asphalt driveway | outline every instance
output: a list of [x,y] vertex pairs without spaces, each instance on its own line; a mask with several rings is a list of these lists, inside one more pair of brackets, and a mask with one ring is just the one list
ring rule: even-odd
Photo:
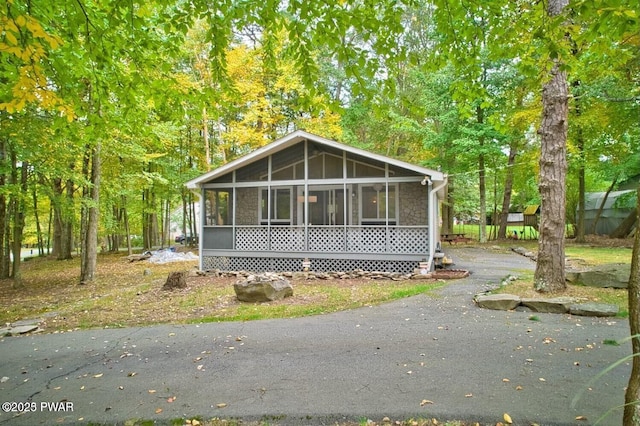
[[[628,342],[618,346],[603,343],[629,336],[628,321],[536,313],[538,321],[529,320],[531,313],[482,310],[473,304],[473,295],[501,281],[505,277],[534,267],[533,261],[515,254],[482,249],[444,247],[459,268],[470,269],[471,277],[454,282],[434,294],[417,296],[378,306],[297,319],[91,330],[0,339],[0,388],[3,404],[0,425],[101,423],[112,424],[132,419],[152,419],[160,422],[194,416],[269,420],[269,424],[333,424],[339,420],[430,418],[472,420],[495,425],[507,412],[517,425],[590,425],[611,410],[600,425],[620,425],[624,392],[631,366],[627,362],[596,379],[601,371],[632,352]],[[19,415],[18,408],[31,410]]]

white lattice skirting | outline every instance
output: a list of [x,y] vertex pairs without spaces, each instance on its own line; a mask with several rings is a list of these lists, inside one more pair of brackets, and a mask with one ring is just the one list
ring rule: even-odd
[[[302,269],[303,258],[239,257],[213,256],[205,256],[203,260],[203,269],[208,270],[261,272],[277,272],[298,271]],[[312,259],[310,261],[310,270],[317,272],[330,272],[343,271],[347,272],[356,270],[412,273],[419,266],[419,262],[413,261],[374,260],[358,259]]]

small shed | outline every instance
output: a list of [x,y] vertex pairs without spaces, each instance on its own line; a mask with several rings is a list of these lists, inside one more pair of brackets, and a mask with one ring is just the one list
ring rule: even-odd
[[362,150],[302,131],[296,131],[253,152],[186,183],[187,187],[199,191],[201,197],[200,252],[200,269],[243,270],[255,272],[271,271],[275,272],[304,270],[321,271],[361,270],[412,273],[423,261],[432,267],[439,236],[439,210],[447,180],[446,175],[440,172]]
[[[606,192],[585,193],[585,229],[586,233],[594,233],[600,235],[609,235],[620,226],[625,219],[635,210],[636,205],[635,190],[626,190],[622,191],[612,191],[606,197]],[[600,209],[601,211],[594,231],[594,223]]]

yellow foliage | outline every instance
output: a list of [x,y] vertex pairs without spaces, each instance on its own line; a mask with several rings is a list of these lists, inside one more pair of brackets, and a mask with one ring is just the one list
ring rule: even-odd
[[42,41],[48,44],[49,49],[57,49],[62,43],[62,38],[49,34],[45,31],[39,21],[29,15],[19,15],[14,18],[4,17],[0,18],[1,31],[4,35],[4,40],[0,42],[0,52],[11,55],[20,61],[22,65],[18,67],[16,77],[11,89],[12,99],[6,102],[0,103],[0,109],[12,113],[22,111],[29,103],[35,103],[42,108],[57,111],[71,121],[75,116],[71,107],[65,104],[57,94],[48,87],[46,74],[41,62],[47,57],[47,49]]

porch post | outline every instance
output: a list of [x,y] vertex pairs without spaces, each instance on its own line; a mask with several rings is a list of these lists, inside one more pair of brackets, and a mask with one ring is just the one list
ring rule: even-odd
[[304,247],[305,251],[309,251],[309,214],[308,201],[309,197],[308,186],[309,165],[308,146],[308,140],[305,139],[304,144],[304,174],[303,197],[303,209],[304,231]]
[[[198,244],[199,270],[202,271],[203,269],[203,256],[204,234],[204,228],[206,221],[206,205],[205,190],[204,186],[201,186],[200,195],[200,207],[199,211],[200,221],[198,228],[199,234]],[[186,235],[185,240],[186,242]]]

